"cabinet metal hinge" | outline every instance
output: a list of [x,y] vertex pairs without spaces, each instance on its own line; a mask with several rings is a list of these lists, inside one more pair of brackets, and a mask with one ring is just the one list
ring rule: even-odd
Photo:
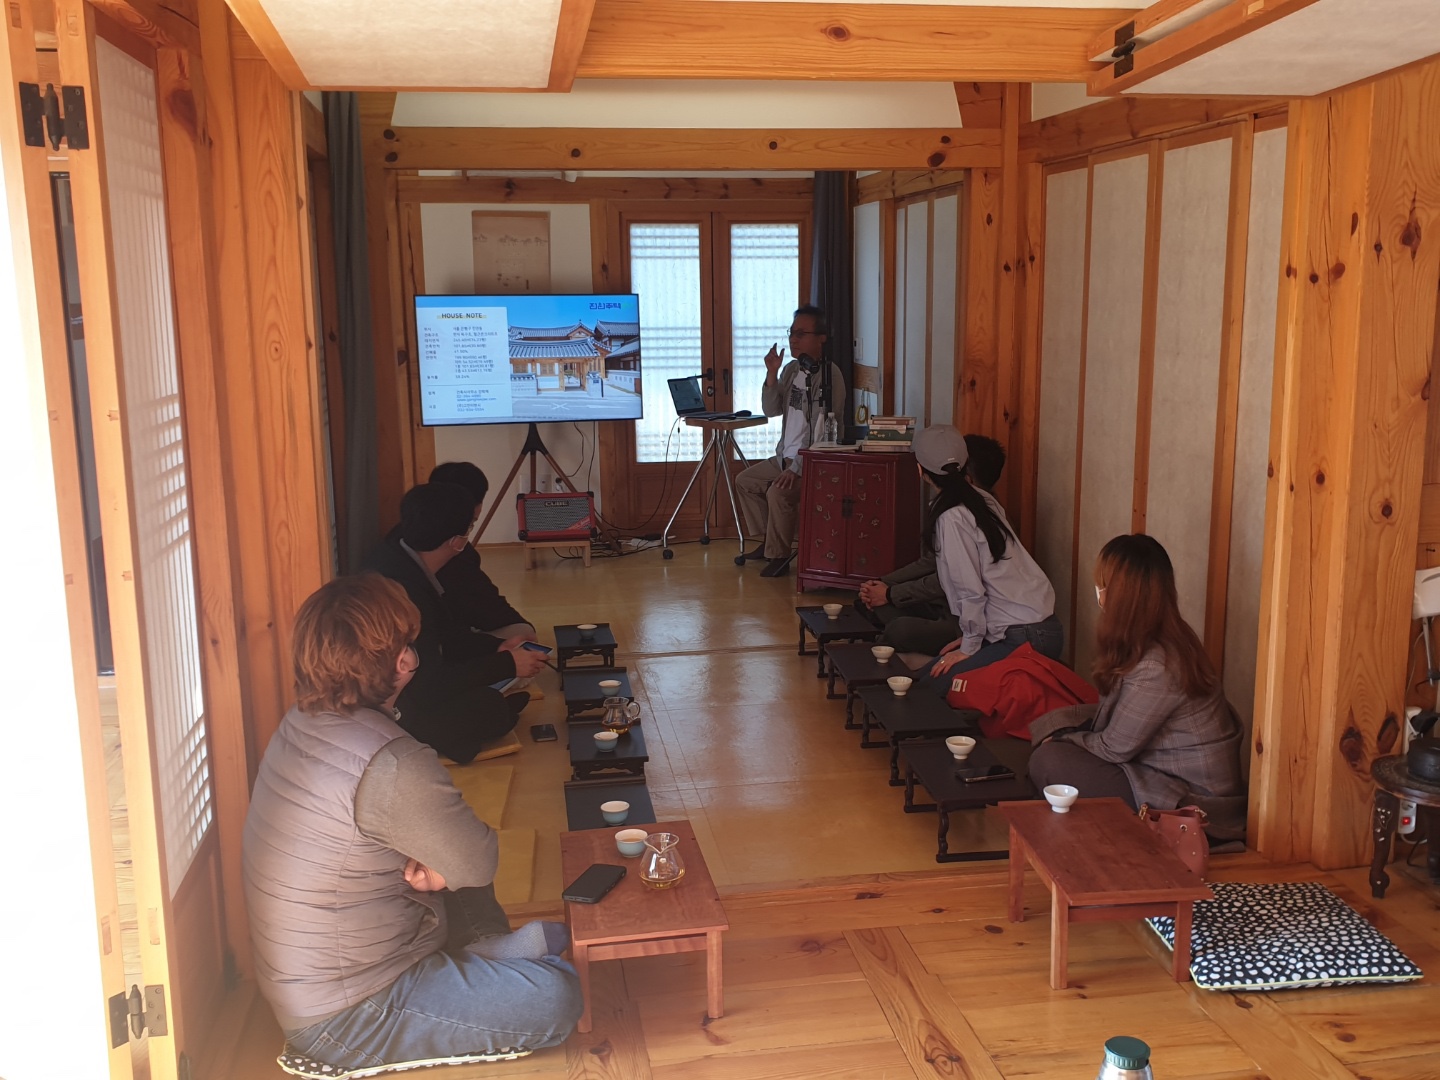
[[55,86],[47,83],[43,91],[36,83],[18,83],[23,128],[26,146],[44,147],[47,141],[52,149],[59,150],[62,139],[70,150],[86,150],[90,145],[86,101],[84,88],[79,86],[61,86],[58,93]]
[[121,992],[107,999],[111,1026],[111,1047],[117,1048],[123,1045],[132,1037],[137,1039],[146,1034],[161,1036],[169,1034],[165,1000],[165,989],[163,985],[147,985],[142,993],[138,986],[133,984],[128,994]]

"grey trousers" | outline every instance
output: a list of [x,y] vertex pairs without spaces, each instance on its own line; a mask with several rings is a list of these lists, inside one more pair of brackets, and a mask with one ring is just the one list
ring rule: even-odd
[[789,557],[795,539],[801,484],[799,477],[789,489],[778,489],[774,483],[783,470],[773,457],[743,469],[735,478],[748,532],[764,535],[766,559]]

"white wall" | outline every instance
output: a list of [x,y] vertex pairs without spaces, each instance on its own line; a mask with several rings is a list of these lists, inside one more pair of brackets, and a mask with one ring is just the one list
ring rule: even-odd
[[[467,294],[475,292],[471,220],[472,211],[545,211],[550,213],[551,292],[591,293],[592,289],[590,222],[588,204],[547,205],[543,204],[423,204],[421,214],[425,291],[429,294]],[[528,430],[525,424],[435,427],[436,461],[467,460],[479,466],[491,481],[490,500],[500,499],[503,504],[480,541],[484,543],[515,542],[518,526],[514,509],[515,493],[529,489],[528,462],[507,490],[497,490],[520,452]],[[597,428],[594,422],[578,424],[542,424],[538,428],[551,454],[565,471],[579,470],[571,480],[579,490],[593,489],[599,506],[599,472],[593,465]],[[541,457],[538,476],[545,477],[552,471]]]

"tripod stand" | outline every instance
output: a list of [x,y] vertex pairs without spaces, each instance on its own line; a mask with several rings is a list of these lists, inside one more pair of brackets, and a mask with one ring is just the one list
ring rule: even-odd
[[[528,457],[530,468],[530,492],[537,493],[537,455],[543,456],[552,469],[558,483],[573,494],[581,494],[556,462],[541,438],[536,423],[530,422],[526,439],[506,478],[496,491],[506,492]],[[500,499],[493,498],[489,510],[475,535],[476,541],[484,533],[500,504]]]

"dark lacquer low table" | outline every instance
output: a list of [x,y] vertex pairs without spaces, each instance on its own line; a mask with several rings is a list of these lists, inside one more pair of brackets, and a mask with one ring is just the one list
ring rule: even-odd
[[563,688],[565,682],[566,670],[576,658],[587,656],[599,656],[605,667],[614,667],[617,642],[608,623],[600,623],[588,637],[583,637],[577,625],[558,625],[553,627],[556,643],[555,661]]
[[[618,829],[649,826],[656,820],[650,795],[644,782],[622,778],[614,780],[568,781],[564,787],[568,826],[571,831],[594,829]],[[603,802],[621,800],[630,803],[630,810],[625,822],[613,825],[604,820],[600,807]]]
[[[1390,879],[1385,867],[1388,862],[1401,799],[1413,802],[1430,814],[1431,824],[1440,822],[1440,784],[1414,775],[1407,769],[1405,755],[1393,755],[1375,759],[1370,770],[1376,784],[1372,815],[1372,829],[1375,849],[1369,880],[1374,898],[1383,898]],[[1440,853],[1436,849],[1437,839],[1432,831],[1428,855],[1428,866],[1432,880],[1440,873]]]
[[568,744],[573,773],[572,779],[578,781],[607,776],[643,778],[648,755],[644,738],[638,724],[618,738],[613,751],[601,751],[593,738],[594,731],[588,727],[571,731]]
[[[1008,849],[956,852],[949,852],[948,835],[951,812],[978,809],[1001,802],[1036,799],[1040,797],[1028,777],[1029,744],[1018,738],[981,739],[965,762],[957,762],[943,740],[911,740],[899,746],[899,757],[905,773],[905,794],[904,809],[905,813],[938,812],[936,862],[973,861],[1006,858]],[[1011,777],[996,779],[977,779],[986,775],[997,765],[1010,769]],[[918,784],[934,802],[918,805],[913,798]]]
[[854,720],[854,709],[858,689],[865,686],[885,685],[888,678],[895,676],[913,677],[913,673],[899,660],[893,657],[886,663],[876,661],[871,651],[873,644],[868,642],[858,643],[835,642],[825,647],[829,665],[827,697],[834,699],[840,697],[834,691],[836,679],[842,680],[846,689],[845,728],[857,731],[861,725]]
[[[602,711],[606,694],[599,686],[600,681],[615,680],[621,684],[614,694],[629,699],[634,698],[626,667],[584,667],[570,669],[563,688],[566,707],[566,721],[570,722],[582,718],[583,714]],[[601,716],[584,718],[599,722]]]
[[817,645],[817,677],[825,678],[826,648],[828,643],[836,641],[874,641],[882,631],[851,606],[844,605],[839,615],[833,619],[826,615],[822,606],[797,606],[795,610],[799,618],[799,636],[798,655],[807,655],[806,636],[807,632],[815,638]]
[[[903,784],[899,771],[899,747],[901,742],[912,739],[944,737],[952,735],[968,735],[978,739],[981,735],[979,724],[982,714],[976,710],[952,708],[940,697],[923,684],[916,683],[904,697],[898,697],[886,686],[861,687],[856,693],[862,705],[862,747],[871,748],[889,746],[891,750],[890,765],[890,784],[895,787]],[[876,726],[882,727],[888,734],[887,742],[869,741],[869,731]]]

